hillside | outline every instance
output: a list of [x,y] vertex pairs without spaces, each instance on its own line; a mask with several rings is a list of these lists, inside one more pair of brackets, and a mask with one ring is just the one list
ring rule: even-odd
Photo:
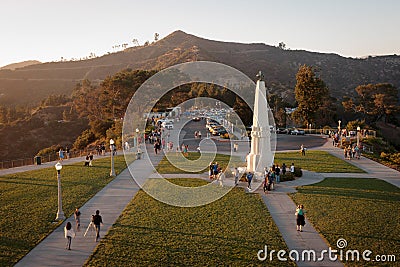
[[41,64],[41,62],[36,60],[27,60],[29,61],[25,61],[16,63],[9,64],[5,66],[1,67],[0,66],[0,70],[14,70],[18,68],[22,68],[28,66],[37,64]]
[[65,110],[69,111],[70,107],[68,106],[59,106],[55,107],[45,107],[38,110],[28,119],[20,120],[15,122],[11,125],[6,127],[0,127],[0,140],[3,144],[7,144],[3,149],[0,155],[0,161],[16,159],[31,158],[41,149],[54,145],[71,146],[75,140],[81,133],[84,130],[88,128],[88,123],[86,119],[77,119],[73,121],[62,121],[63,113]]
[[259,70],[264,71],[267,82],[267,86],[288,100],[293,102],[293,90],[295,83],[295,75],[300,65],[304,64],[316,66],[320,69],[320,75],[330,88],[332,95],[339,98],[353,93],[355,87],[361,84],[371,83],[388,82],[400,88],[400,56],[393,55],[389,56],[369,57],[365,59],[346,58],[335,54],[327,54],[296,50],[283,50],[276,47],[258,43],[248,44],[214,41],[201,38],[180,31],[176,31],[155,43],[145,46],[127,48],[122,51],[87,60],[63,62],[54,62],[32,65],[12,70],[0,70],[0,103],[5,105],[36,103],[51,94],[69,94],[77,82],[85,78],[97,83],[107,76],[126,68],[137,69],[161,69],[179,63],[198,60],[205,60],[219,62],[232,66],[242,71],[250,77],[254,77]]

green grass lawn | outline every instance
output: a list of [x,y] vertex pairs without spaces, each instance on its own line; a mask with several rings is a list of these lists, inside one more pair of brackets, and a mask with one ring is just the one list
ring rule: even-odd
[[[337,249],[336,242],[340,237],[346,239],[348,245],[346,249],[357,249],[361,252],[367,249],[373,252],[373,256],[382,254],[389,255],[396,255],[397,263],[400,259],[400,189],[384,181],[375,179],[344,178],[328,178],[321,182],[313,185],[299,187],[298,192],[290,195],[297,204],[304,204],[307,211],[307,216],[314,226],[328,241],[333,249]],[[377,262],[346,262],[346,266],[376,266]],[[400,266],[392,262],[381,266]]]
[[[59,223],[53,223],[57,212],[57,178],[56,171],[54,167],[9,175],[0,177],[0,194],[2,207],[0,209],[0,266],[12,266],[22,257],[34,247],[53,230],[61,224]],[[63,210],[67,218],[72,214],[76,207],[80,207],[114,178],[109,176],[110,170],[110,158],[108,157],[93,161],[93,167],[84,167],[82,163],[71,165],[64,165],[61,172],[63,205]],[[115,168],[118,175],[126,166],[124,156],[115,156]]]
[[[159,173],[164,174],[190,173],[202,173],[208,171],[208,168],[210,161],[209,159],[199,159],[200,154],[195,152],[189,152],[185,158],[190,161],[183,163],[183,167],[189,170],[191,169],[190,164],[193,164],[193,169],[197,168],[200,166],[205,166],[201,170],[194,172],[185,171],[171,164],[171,163],[165,155],[158,165],[156,169]],[[231,165],[239,161],[239,157],[231,157],[230,155],[216,154],[215,159],[212,159],[213,162],[218,162],[223,169],[227,167],[229,160],[231,160]],[[168,154],[169,159],[173,162],[183,162],[181,155],[183,154],[179,154],[172,152]],[[201,153],[204,154],[208,153]]]
[[279,152],[275,154],[275,162],[281,166],[284,163],[289,167],[293,162],[296,167],[300,167],[303,169],[316,172],[337,173],[364,173],[364,171],[354,166],[349,163],[330,154],[324,151],[319,151],[311,150],[306,152],[306,156],[301,156],[300,152]]
[[[296,266],[291,262],[280,262],[276,259],[272,262],[260,262],[257,258],[257,252],[267,245],[269,249],[287,249],[282,237],[258,194],[246,194],[243,189],[235,188],[220,200],[207,205],[193,208],[185,208],[170,206],[155,200],[144,192],[140,191],[126,208],[105,238],[101,240],[95,251],[84,266],[267,266]],[[175,183],[185,186],[200,186],[206,184],[204,180],[184,179],[173,179]]]

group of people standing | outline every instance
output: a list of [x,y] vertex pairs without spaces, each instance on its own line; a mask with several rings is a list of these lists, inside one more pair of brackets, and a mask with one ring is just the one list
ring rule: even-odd
[[202,134],[201,131],[196,131],[194,132],[194,136],[197,140],[197,138],[201,139],[202,138]]
[[343,148],[344,156],[345,159],[349,159],[355,158],[360,159],[361,155],[361,150],[359,146],[355,145],[354,146],[350,145],[347,147],[345,147]]
[[[91,220],[86,231],[84,235],[85,236],[90,228],[93,227],[95,231],[95,242],[99,241],[100,235],[100,225],[103,224],[102,217],[99,210],[96,210],[95,215],[92,215]],[[67,240],[66,247],[66,249],[71,250],[71,248],[72,238],[76,237],[76,234],[72,226],[71,222],[68,221],[65,226],[64,229],[64,235]],[[80,233],[81,219],[81,213],[80,211],[77,207],[74,213],[74,217],[76,225],[76,231]]]
[[212,180],[216,180],[218,177],[221,171],[221,169],[218,163],[219,162],[212,163],[214,162],[210,162],[209,167],[209,178]]
[[104,156],[106,152],[106,148],[104,144],[99,144],[98,146],[97,144],[96,151],[98,156]]

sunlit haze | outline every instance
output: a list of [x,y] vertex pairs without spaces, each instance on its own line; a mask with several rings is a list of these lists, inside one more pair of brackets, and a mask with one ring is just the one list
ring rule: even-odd
[[385,55],[400,54],[400,36],[398,32],[400,24],[400,1],[392,0],[344,0],[326,1],[310,0],[300,1],[296,0],[278,1],[262,0],[238,1],[171,1],[89,0],[81,1],[75,0],[65,1],[43,0],[2,0],[0,4],[0,22],[2,26],[1,37],[0,66],[27,60],[58,61],[62,57],[68,60],[83,58],[93,53],[98,56],[115,51],[112,46],[124,44],[133,45],[132,40],[136,39],[141,43],[154,40],[154,33],[159,33],[161,39],[177,29],[207,39],[248,43],[260,42],[275,46],[283,41],[287,48],[337,54],[348,57],[362,57],[368,55]]

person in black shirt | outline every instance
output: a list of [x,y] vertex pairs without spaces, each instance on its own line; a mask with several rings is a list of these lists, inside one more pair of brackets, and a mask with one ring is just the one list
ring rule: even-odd
[[100,224],[103,224],[102,218],[103,217],[99,215],[99,210],[96,210],[96,215],[93,216],[93,223],[95,226],[96,232],[96,236],[95,241],[97,242],[100,237],[99,232],[100,234]]

